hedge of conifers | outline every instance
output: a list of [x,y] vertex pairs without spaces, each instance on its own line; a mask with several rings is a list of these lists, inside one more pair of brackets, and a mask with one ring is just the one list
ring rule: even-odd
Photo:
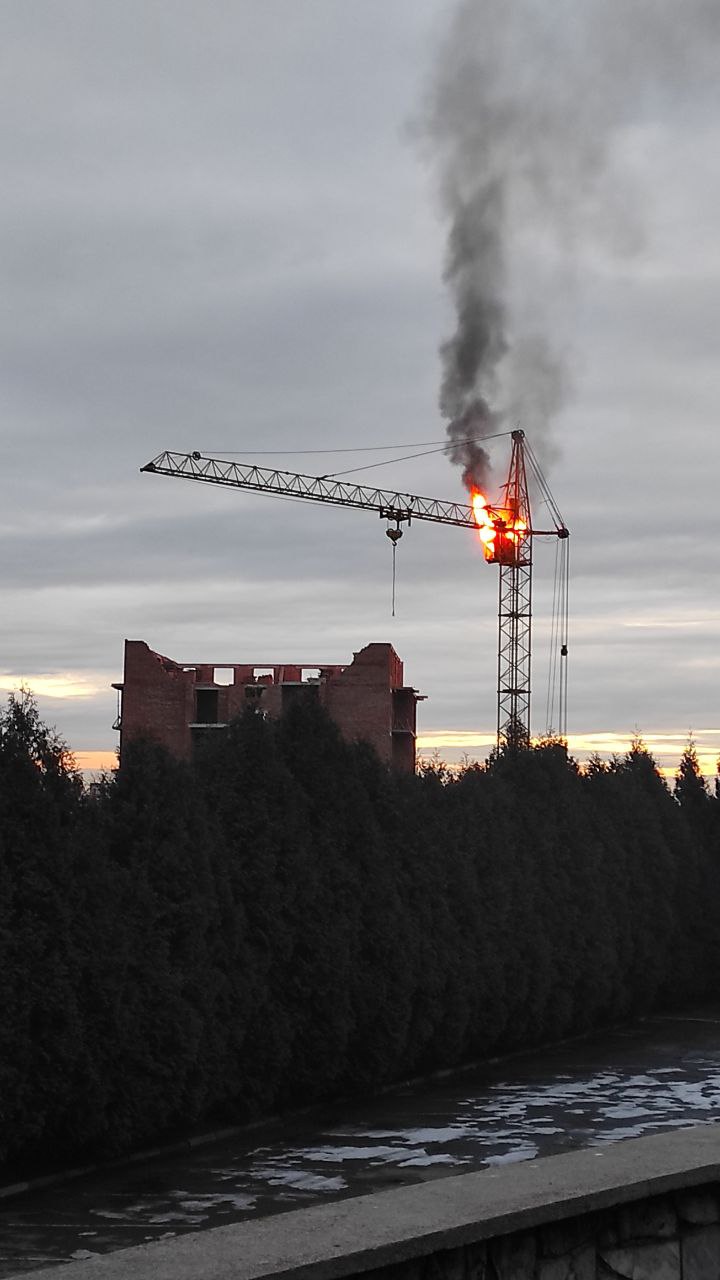
[[412,779],[389,774],[368,747],[345,744],[318,708],[299,708],[275,724],[250,713],[213,742],[193,765],[178,762],[148,742],[129,751],[122,772],[86,792],[60,740],[42,724],[31,696],[23,693],[0,712],[0,1159],[6,1169],[122,1152],[180,1124],[245,1118],[572,1033],[666,1004],[695,999],[715,987],[720,969],[720,802],[702,784],[692,746],[684,754],[679,783],[671,795],[641,744],[607,767],[595,760],[582,772],[554,742],[450,776],[437,766]]

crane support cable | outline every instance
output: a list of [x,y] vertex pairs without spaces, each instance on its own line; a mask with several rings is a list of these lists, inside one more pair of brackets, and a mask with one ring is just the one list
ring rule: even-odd
[[543,498],[553,519],[556,523],[558,530],[566,530],[566,525],[550,489],[541,467],[530,445],[526,439],[525,444],[526,455],[530,464],[531,472],[537,484]]
[[564,562],[564,569],[562,577],[562,591],[564,598],[562,603],[560,656],[561,662],[559,700],[559,730],[562,737],[567,739],[568,671],[569,613],[569,571],[570,549],[569,540],[562,540],[561,545],[561,558]]
[[[390,490],[373,489],[322,476],[312,476],[253,466],[205,456],[196,452],[191,454],[164,451],[141,468],[142,472],[161,474],[233,488],[303,499],[316,503],[350,507],[378,512],[383,518],[406,523],[417,520],[477,529],[477,524],[472,508],[462,504]],[[534,536],[557,535],[557,530],[531,530]]]
[[[439,446],[431,452],[443,452],[449,447],[456,448],[463,445],[479,443],[477,437],[450,441],[446,435],[442,440],[415,442],[406,441],[394,444],[335,447],[327,448],[295,449],[290,448],[267,450],[250,449],[244,450],[231,450],[213,447],[208,451],[212,454],[225,452],[234,457],[273,456],[291,457],[303,455],[321,455],[376,452],[393,452],[401,449]],[[511,435],[510,430],[481,437],[482,442],[498,439]]]
[[550,637],[550,653],[546,707],[546,735],[551,736],[558,733],[561,738],[567,738],[568,642],[569,618],[569,539],[557,539]]
[[557,671],[558,659],[558,604],[560,540],[558,540],[555,549],[555,559],[550,636],[550,655],[548,669],[548,675],[545,722],[545,733],[549,736],[553,733],[556,698]]

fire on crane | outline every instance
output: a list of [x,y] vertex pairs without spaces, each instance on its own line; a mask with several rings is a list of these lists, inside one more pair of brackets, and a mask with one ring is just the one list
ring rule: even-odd
[[[499,565],[497,725],[497,747],[520,750],[530,744],[530,723],[533,543],[536,537],[554,537],[557,546],[545,732],[567,736],[568,574],[568,530],[522,429],[511,431],[512,452],[501,504],[493,507],[477,489],[472,492],[470,506],[394,491],[367,488],[328,477],[309,476],[207,457],[198,452],[188,454],[164,451],[140,470],[240,489],[377,512],[388,523],[387,534],[395,549],[404,526],[418,520],[477,530],[487,562]],[[528,468],[554,527],[541,530],[533,526],[528,481]]]

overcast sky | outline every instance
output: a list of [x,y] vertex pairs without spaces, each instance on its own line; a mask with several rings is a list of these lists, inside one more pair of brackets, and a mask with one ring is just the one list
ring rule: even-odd
[[[344,662],[369,640],[392,641],[405,663],[406,679],[429,697],[420,709],[421,731],[450,757],[463,744],[476,756],[495,731],[497,570],[484,564],[473,534],[415,524],[398,548],[398,614],[390,617],[391,550],[382,523],[370,514],[293,504],[138,473],[141,465],[165,448],[213,453],[272,450],[274,464],[319,474],[368,461],[368,455],[304,456],[294,451],[441,440],[438,346],[453,326],[442,278],[446,234],[434,172],[412,132],[453,5],[444,0],[9,0],[0,9],[2,200],[2,449],[0,471],[0,690],[24,680],[37,690],[42,710],[78,753],[114,749],[112,681],[121,678],[123,638],[140,638],[177,661]],[[620,139],[616,171],[638,235],[630,253],[578,247],[571,286],[541,239],[524,236],[516,258],[565,351],[573,389],[554,425],[550,484],[572,534],[569,729],[582,757],[592,734],[608,749],[638,728],[670,765],[691,728],[709,764],[720,751],[717,566],[720,372],[720,115],[706,88],[697,98],[660,93]],[[357,475],[359,481],[464,501],[459,471],[439,454]],[[534,730],[544,728],[553,547],[537,553]],[[498,476],[506,462],[501,448],[493,455]]]

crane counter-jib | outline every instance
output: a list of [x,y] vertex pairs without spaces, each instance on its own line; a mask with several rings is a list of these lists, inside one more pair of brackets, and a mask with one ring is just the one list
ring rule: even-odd
[[[301,499],[316,503],[349,507],[377,512],[383,518],[408,523],[414,519],[475,529],[477,524],[473,509],[465,505],[396,491],[376,489],[352,484],[326,476],[313,476],[259,467],[200,455],[164,451],[143,467],[141,471],[178,477],[228,487]],[[532,536],[557,536],[558,530],[532,530]],[[487,509],[500,517],[502,513]]]

